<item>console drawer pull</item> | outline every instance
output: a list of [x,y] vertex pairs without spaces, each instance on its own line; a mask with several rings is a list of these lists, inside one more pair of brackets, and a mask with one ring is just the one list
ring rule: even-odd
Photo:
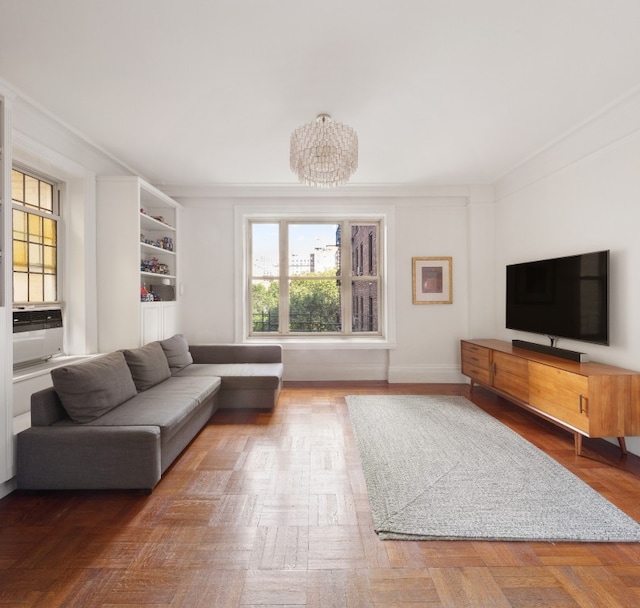
[[580,414],[585,413],[589,414],[588,413],[588,400],[582,395],[584,394],[580,394],[579,397],[579,410]]

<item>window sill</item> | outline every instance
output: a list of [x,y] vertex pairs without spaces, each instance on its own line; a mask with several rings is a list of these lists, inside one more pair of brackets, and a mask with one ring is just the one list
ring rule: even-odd
[[53,357],[46,361],[37,362],[15,366],[13,370],[13,382],[19,382],[29,380],[29,379],[47,374],[53,369],[64,365],[68,365],[81,362],[89,358],[98,356],[96,355],[59,355]]
[[284,350],[352,350],[358,349],[363,350],[380,350],[385,349],[389,350],[397,348],[397,343],[389,341],[383,338],[340,338],[336,337],[332,338],[318,338],[286,337],[282,336],[280,337],[252,337],[244,340],[244,344],[280,344]]

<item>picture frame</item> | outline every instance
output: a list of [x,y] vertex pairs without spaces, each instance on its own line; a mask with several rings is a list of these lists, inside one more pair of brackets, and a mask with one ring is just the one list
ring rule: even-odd
[[452,257],[412,257],[413,290],[413,304],[451,304],[453,300],[452,279]]

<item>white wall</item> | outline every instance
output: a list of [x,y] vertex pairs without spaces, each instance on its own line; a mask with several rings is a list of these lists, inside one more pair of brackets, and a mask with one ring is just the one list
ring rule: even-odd
[[[394,344],[388,349],[346,348],[285,346],[285,380],[388,380],[392,382],[459,382],[464,380],[459,371],[459,339],[467,336],[469,329],[469,225],[477,223],[476,214],[484,224],[487,213],[470,213],[468,188],[453,188],[445,196],[439,190],[435,195],[377,198],[366,196],[340,199],[339,204],[369,210],[377,206],[390,209],[394,217],[388,276],[392,280],[391,305],[395,310]],[[248,204],[247,198],[192,196],[175,196],[185,207],[182,216],[180,241],[189,245],[180,254],[183,293],[181,301],[181,325],[189,342],[232,342],[235,338],[234,330],[241,307],[235,294],[241,277],[234,266],[235,255],[238,250],[234,230],[236,207]],[[454,300],[452,305],[412,305],[412,270],[411,259],[413,257],[453,256]],[[477,263],[485,275],[493,269],[493,257],[477,256]],[[286,202],[297,209],[318,205],[317,197]],[[282,206],[281,199],[261,202],[267,207]],[[492,311],[484,305],[484,317],[493,318]],[[493,251],[486,243],[480,243],[484,251]],[[334,199],[323,204],[337,203]],[[248,202],[257,204],[257,198]]]
[[[396,273],[397,349],[390,352],[389,381],[394,382],[453,382],[461,379],[458,375],[459,359],[459,339],[466,336],[468,329],[468,268],[467,199],[455,199],[451,201],[410,200],[398,202],[396,218],[396,267],[392,271]],[[453,283],[453,304],[412,304],[412,257],[452,257]]]
[[[128,169],[41,110],[9,89],[8,85],[0,82],[0,95],[6,95],[12,108],[7,126],[10,132],[11,146],[7,146],[6,158],[9,168],[12,160],[66,184],[63,201],[63,227],[59,236],[65,250],[60,275],[65,313],[65,346],[68,353],[79,354],[94,353],[97,345],[95,225],[95,176],[100,173],[127,173]],[[11,295],[7,295],[7,314],[3,314],[0,326],[0,362],[3,370],[0,406],[0,418],[8,423],[0,425],[0,498],[13,489],[14,462],[13,433],[22,423],[25,396],[41,387],[41,380],[36,378],[21,382],[18,390],[14,393],[12,383],[12,338],[10,318]],[[6,256],[5,262],[10,274],[10,256]],[[7,279],[9,294],[11,282],[9,273]]]
[[[605,249],[611,250],[610,333],[610,347],[560,339],[558,346],[588,353],[592,360],[632,369],[640,369],[640,239],[640,94],[591,121],[498,182],[496,210],[496,257],[497,295],[496,318],[499,338],[510,339],[516,337],[547,344],[545,337],[506,330],[504,324],[505,266],[511,263]],[[640,455],[640,438],[628,439],[628,450]]]
[[[180,285],[180,326],[190,343],[233,342],[235,317],[234,286],[234,212],[233,201],[222,199],[211,201],[199,199],[188,201],[189,205],[182,210],[178,241],[180,248],[178,252]],[[181,203],[185,204],[185,199],[178,199]]]

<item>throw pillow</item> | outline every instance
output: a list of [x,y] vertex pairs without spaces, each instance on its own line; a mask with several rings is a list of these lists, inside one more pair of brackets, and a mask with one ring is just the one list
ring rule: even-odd
[[131,372],[132,377],[138,392],[146,390],[168,378],[172,375],[162,348],[158,342],[153,342],[142,347],[123,351],[124,356]]
[[136,388],[123,354],[119,352],[115,352],[78,364],[59,367],[51,371],[53,386],[68,416],[76,423],[85,423],[94,420],[137,394]]
[[187,341],[182,334],[177,334],[170,338],[160,341],[161,346],[168,362],[171,372],[174,373],[193,363],[193,359],[188,347]]

